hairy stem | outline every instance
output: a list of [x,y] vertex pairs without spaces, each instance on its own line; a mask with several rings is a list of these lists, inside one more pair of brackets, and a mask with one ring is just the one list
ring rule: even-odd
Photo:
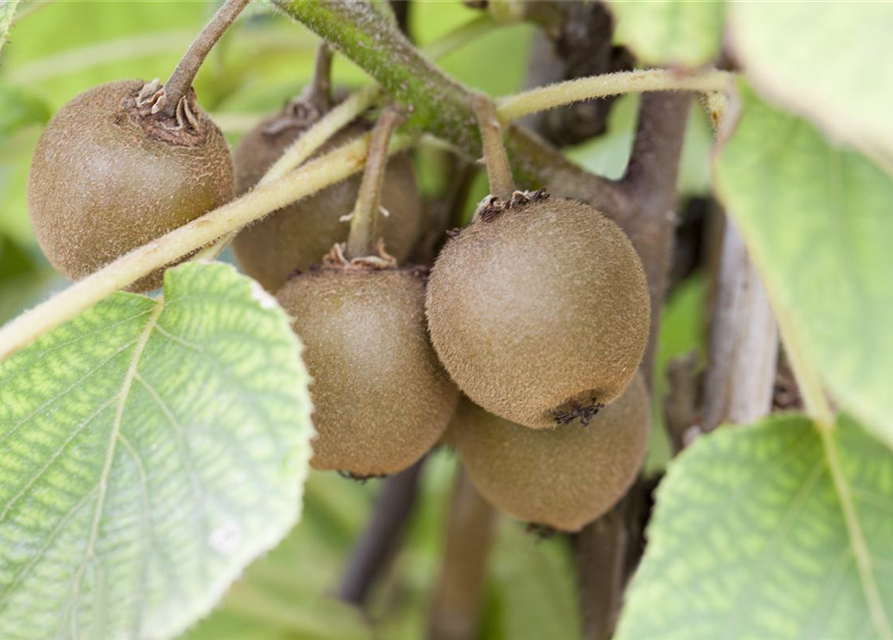
[[[326,114],[286,149],[280,157],[267,171],[259,182],[260,185],[268,184],[286,175],[302,164],[315,153],[339,131],[370,107],[381,94],[380,87],[372,86],[353,94],[346,100]],[[203,249],[195,256],[194,260],[214,260],[234,238],[236,233],[230,232],[213,244]]]
[[724,71],[714,71],[696,75],[682,75],[673,71],[661,69],[645,70],[613,73],[565,81],[534,89],[498,100],[497,112],[502,122],[510,122],[535,113],[585,100],[631,93],[658,91],[689,91],[705,93],[723,91],[729,87],[735,75]]
[[[225,235],[267,215],[273,211],[336,183],[359,171],[364,165],[370,137],[365,135],[308,164],[287,177],[257,187],[252,191],[155,240],[117,259],[0,328],[0,359],[2,359],[116,291],[125,287],[155,270],[170,264]],[[391,146],[392,153],[408,148],[414,140],[409,137],[400,137]]]
[[[472,160],[478,159],[483,151],[471,104],[472,92],[434,66],[409,41],[404,35],[362,2],[340,2],[336,0],[273,0],[274,4],[324,38],[379,82],[395,102],[404,104],[411,112],[404,127],[409,131],[424,131],[446,140]],[[516,180],[526,188],[546,187],[553,178],[560,177],[559,194],[577,198],[577,193],[586,192],[593,206],[605,208],[620,197],[618,188],[611,180],[595,177],[576,167],[548,144],[516,126],[506,129],[506,146]]]
[[347,258],[357,258],[373,255],[376,243],[378,220],[381,209],[381,196],[388,159],[388,149],[393,131],[401,119],[401,115],[392,106],[384,110],[379,118],[373,131],[365,168],[351,220],[346,252]]
[[219,39],[223,35],[239,14],[248,4],[250,0],[228,0],[205,26],[190,46],[178,64],[173,73],[164,85],[165,99],[164,113],[168,116],[173,117],[180,101],[190,89],[197,73],[207,55]]
[[473,105],[483,144],[483,153],[489,181],[490,194],[508,202],[515,190],[515,186],[505,148],[503,143],[500,125],[491,100],[482,93],[474,96]]
[[386,479],[376,500],[370,520],[357,542],[342,576],[338,591],[338,599],[361,607],[365,603],[372,586],[391,562],[399,546],[405,526],[412,512],[425,457],[407,469]]
[[448,518],[446,542],[440,576],[434,592],[429,618],[428,640],[474,640],[479,625],[486,571],[486,560],[493,542],[497,522],[495,510],[480,496],[464,469],[460,467],[457,473]]

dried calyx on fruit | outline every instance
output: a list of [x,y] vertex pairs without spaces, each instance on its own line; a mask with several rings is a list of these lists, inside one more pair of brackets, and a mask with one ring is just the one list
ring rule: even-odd
[[[223,133],[197,104],[191,87],[195,74],[210,49],[249,0],[231,0],[222,7],[189,48],[166,84],[133,80],[100,85],[81,94],[61,108],[48,123],[35,150],[28,182],[28,209],[36,237],[47,259],[61,272],[72,279],[82,278],[126,253],[153,240],[229,201],[234,196],[235,178],[231,156]],[[146,291],[161,285],[163,268],[132,284],[131,290]]]
[[490,100],[482,97],[476,100],[492,194],[481,203],[471,224],[449,240],[435,263],[428,285],[426,308],[431,338],[439,357],[452,379],[470,399],[494,414],[532,428],[546,428],[578,422],[588,424],[601,408],[619,398],[631,381],[643,356],[648,339],[650,303],[644,271],[632,244],[615,223],[590,206],[572,200],[549,197],[545,192],[516,192]]
[[375,230],[390,135],[398,118],[396,112],[385,110],[375,129],[347,244],[335,244],[322,265],[292,276],[276,295],[281,305],[293,317],[293,328],[305,345],[304,358],[312,377],[311,394],[315,408],[314,421],[317,433],[311,465],[316,469],[337,470],[350,477],[363,478],[393,474],[410,466],[439,440],[455,408],[459,393],[442,369],[428,339],[424,317],[425,268],[398,268],[396,259],[384,251],[384,245]]
[[[350,210],[356,200],[361,178],[355,176],[281,209],[241,231],[233,243],[234,252],[242,269],[271,291],[276,291],[294,270],[305,270],[320,259],[335,243],[347,240],[349,225],[343,220],[344,212]],[[253,188],[278,158],[331,108],[330,69],[331,54],[323,44],[319,50],[313,81],[302,96],[287,103],[282,110],[265,119],[243,137],[235,152],[237,193],[241,194]],[[400,261],[408,256],[419,234],[421,203],[410,157],[402,153],[390,160],[381,198],[387,214],[380,226],[389,249]],[[324,153],[366,132],[369,126],[363,121],[356,121],[334,136],[318,153]]]
[[642,376],[638,374],[622,396],[604,410],[588,427],[577,423],[554,429],[529,429],[489,413],[466,399],[462,400],[448,431],[449,441],[456,446],[472,481],[484,497],[496,507],[512,516],[538,526],[565,531],[577,531],[606,512],[618,502],[633,483],[646,452],[649,429],[650,402]]

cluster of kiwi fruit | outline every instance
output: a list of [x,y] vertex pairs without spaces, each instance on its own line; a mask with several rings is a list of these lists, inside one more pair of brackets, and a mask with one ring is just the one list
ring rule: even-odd
[[[647,343],[650,300],[642,266],[630,242],[612,221],[584,203],[515,190],[490,100],[479,96],[475,101],[492,193],[480,204],[471,223],[448,240],[431,268],[402,264],[421,233],[421,202],[408,156],[387,157],[388,141],[399,117],[388,107],[374,127],[366,172],[281,209],[239,233],[233,247],[242,269],[276,295],[304,344],[315,410],[314,468],[365,478],[399,473],[441,441],[455,445],[480,493],[503,511],[538,525],[573,532],[618,502],[637,472],[647,443],[649,403],[638,369]],[[47,125],[35,153],[29,183],[29,210],[38,241],[50,261],[63,273],[76,279],[253,188],[270,166],[333,106],[327,64],[319,65],[311,88],[249,131],[236,150],[234,164],[222,133],[196,104],[190,84],[198,64],[190,75],[176,72],[167,85],[127,80],[90,89],[63,107]],[[334,147],[368,131],[369,125],[360,117],[328,142]],[[144,292],[159,285],[163,269],[132,285]]]

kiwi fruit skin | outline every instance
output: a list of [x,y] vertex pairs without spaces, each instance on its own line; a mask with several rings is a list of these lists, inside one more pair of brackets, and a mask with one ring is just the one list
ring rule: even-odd
[[471,400],[494,414],[532,428],[547,428],[573,420],[577,414],[591,418],[600,407],[616,400],[632,380],[647,345],[650,320],[649,294],[644,270],[632,244],[615,223],[586,204],[570,200],[548,198],[540,194],[527,202],[513,206],[490,218],[479,217],[446,244],[435,263],[428,286],[426,307],[432,343],[452,379]]
[[[101,84],[75,97],[55,114],[41,135],[32,161],[28,186],[28,209],[36,238],[48,260],[63,274],[75,280],[86,276],[124,254],[151,241],[191,221],[234,198],[235,178],[230,150],[221,131],[197,105],[193,108],[199,123],[199,134],[183,136],[155,135],[144,126],[131,104],[145,83],[139,79]],[[131,285],[133,291],[148,291],[161,285],[163,268]]]
[[[281,287],[290,273],[296,270],[304,271],[313,263],[318,263],[335,243],[347,241],[350,223],[340,219],[353,211],[362,175],[356,175],[277,211],[241,231],[233,243],[234,252],[241,269],[273,293]],[[420,233],[421,201],[411,161],[407,154],[400,154],[389,161],[382,192],[382,205],[390,215],[379,217],[379,227],[388,252],[402,262],[410,253]],[[234,153],[237,179],[237,193],[241,195],[254,187],[288,147],[306,131],[313,121],[295,123],[290,126],[281,126],[285,115],[276,114],[265,119],[242,138]],[[365,132],[368,127],[354,123],[332,138],[319,152],[324,153],[346,143]]]
[[458,390],[449,380],[438,361],[426,333],[424,311],[424,271],[412,268],[379,270],[364,268],[319,267],[291,278],[276,295],[281,305],[293,317],[293,328],[305,345],[304,360],[313,379],[310,390],[315,409],[313,417],[317,435],[312,442],[314,453],[310,466],[319,470],[337,470],[358,477],[382,476],[396,473],[410,466],[436,444],[448,425],[458,399]]
[[618,502],[634,482],[646,453],[650,425],[649,398],[642,376],[638,374],[621,397],[601,411],[587,427],[578,422],[551,429],[530,429],[494,415],[463,398],[448,431],[450,442],[455,445],[474,484],[485,498],[499,509],[520,520],[562,531],[575,532],[605,513]]

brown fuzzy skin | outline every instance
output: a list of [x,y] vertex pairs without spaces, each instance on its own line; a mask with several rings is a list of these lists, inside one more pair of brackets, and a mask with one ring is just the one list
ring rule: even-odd
[[[63,274],[75,280],[88,275],[122,255],[185,224],[234,198],[235,178],[230,152],[223,134],[202,110],[194,108],[200,123],[200,135],[183,137],[183,144],[173,143],[147,131],[134,111],[124,104],[133,99],[145,83],[139,79],[99,85],[81,94],[60,109],[46,126],[33,156],[28,187],[28,208],[35,235],[47,259]],[[131,290],[148,291],[161,285],[163,268],[133,284]]]
[[446,245],[433,268],[428,287],[426,306],[432,343],[449,374],[467,396],[488,411],[531,428],[555,427],[569,407],[593,413],[598,404],[609,404],[619,397],[630,383],[643,356],[648,339],[650,306],[646,277],[634,248],[618,226],[590,206],[566,199],[546,199],[533,202],[472,223]]
[[[362,177],[357,175],[279,210],[241,231],[232,245],[240,267],[269,291],[274,292],[283,285],[288,275],[296,270],[304,271],[313,263],[318,263],[336,242],[346,241],[351,223],[339,219],[352,212]],[[382,193],[382,205],[391,215],[379,217],[379,224],[388,252],[402,262],[409,254],[420,232],[421,202],[410,158],[405,153],[389,161]],[[282,153],[306,130],[306,126],[289,126],[275,133],[267,133],[269,126],[282,119],[283,114],[274,114],[260,123],[242,139],[235,152],[237,192],[241,194],[253,188]],[[366,130],[363,125],[352,125],[332,139],[321,151],[328,151],[347,142]]]
[[317,436],[313,441],[314,455],[310,463],[315,469],[347,472],[359,477],[390,475],[411,466],[440,439],[455,409],[459,393],[441,368],[426,334],[424,311],[424,275],[413,269],[368,269],[353,267],[324,267],[291,278],[277,295],[279,302],[293,318],[293,328],[305,345],[304,358],[313,379],[311,387]]
[[534,430],[500,418],[463,399],[448,431],[450,441],[456,445],[471,479],[484,497],[499,509],[520,520],[569,532],[577,531],[612,508],[628,490],[634,481],[646,453],[649,430],[649,398],[641,375],[637,375],[623,396],[607,407],[586,428],[578,423],[552,429]]

